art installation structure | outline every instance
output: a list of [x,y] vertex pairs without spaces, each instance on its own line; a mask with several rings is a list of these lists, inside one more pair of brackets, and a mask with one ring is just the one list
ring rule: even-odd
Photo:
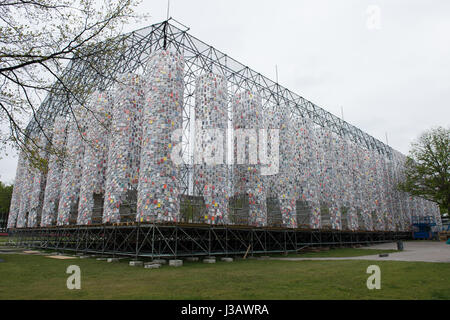
[[[31,203],[33,191],[34,182],[36,173],[38,179],[41,173],[38,173],[36,168],[31,163],[30,159],[25,159],[21,175],[21,180],[18,181],[22,189],[16,191],[21,192],[20,199],[20,204],[16,222],[16,227],[27,227],[28,223],[28,218],[30,214],[32,207],[34,208],[40,203]],[[37,142],[39,136],[37,133],[33,133],[30,138]],[[30,219],[30,223],[34,220]]]
[[[291,229],[398,232],[410,230],[412,216],[431,216],[440,224],[439,208],[433,203],[401,192],[395,187],[403,178],[405,156],[358,129],[241,64],[168,23],[164,22],[130,35],[130,53],[117,61],[120,82],[100,86],[85,106],[77,109],[74,116],[60,109],[53,123],[44,125],[52,135],[52,147],[65,150],[63,160],[53,154],[49,156],[48,172],[44,173],[33,167],[24,154],[20,154],[11,206],[8,229],[93,224],[95,218],[105,225],[124,222],[173,224],[190,222],[181,214],[181,196],[194,196],[192,185],[204,204],[202,221],[214,226],[244,224],[255,228],[276,227]],[[247,201],[239,210],[244,218],[236,222],[233,202]],[[183,154],[182,137],[192,137],[183,143],[193,146],[194,154]],[[41,114],[51,113],[56,104],[43,104]],[[36,140],[39,136],[33,119],[28,128]],[[233,141],[227,141],[227,128],[232,128]],[[233,164],[227,164],[228,154],[233,154]],[[192,159],[190,163],[182,162],[186,158]],[[194,126],[196,135],[190,133]]]
[[280,171],[280,149],[286,146],[280,144],[280,108],[272,108],[267,110],[263,114],[263,126],[262,124],[263,131],[259,132],[257,145],[260,167],[266,200],[266,206],[267,224],[281,226],[283,222],[279,199],[280,189],[281,184],[279,175]]
[[148,83],[144,96],[144,106],[142,126],[143,128],[137,204],[137,221],[164,222],[177,222],[179,218],[180,205],[179,200],[180,193],[179,178],[180,163],[177,162],[176,156],[173,152],[174,144],[180,142],[172,140],[173,134],[180,131],[182,127],[182,114],[184,84],[183,80],[184,64],[183,57],[178,54],[163,50],[152,54],[148,67],[149,75],[145,78]]
[[17,167],[14,186],[11,201],[10,209],[7,226],[9,228],[15,228],[20,208],[22,192],[23,184],[24,180],[23,176],[25,172],[26,160],[25,156],[23,151],[19,153],[19,157]]
[[82,225],[92,224],[92,217],[94,209],[94,199],[95,195],[103,195],[105,188],[105,179],[107,159],[109,143],[109,127],[111,118],[110,103],[111,99],[109,98],[107,93],[96,92],[93,96],[90,102],[92,113],[86,120],[86,135],[85,148],[82,173],[80,185],[80,191],[78,211],[77,224]]
[[299,175],[299,185],[302,186],[302,191],[301,198],[305,205],[307,217],[303,223],[314,229],[319,229],[321,224],[320,207],[320,189],[318,177],[320,173],[319,168],[319,151],[317,147],[317,141],[313,125],[308,119],[303,118],[297,129],[297,138],[298,148],[300,149],[299,158],[296,162],[298,167]]
[[129,203],[132,198],[136,196],[139,179],[138,175],[140,155],[140,146],[142,138],[142,110],[144,102],[142,78],[137,75],[130,73],[122,76],[118,87],[111,98],[113,102],[111,108],[111,121],[109,133],[109,139],[106,170],[105,175],[105,189],[103,211],[103,223],[107,223],[120,222],[122,209],[123,215],[127,215],[128,220],[134,220],[129,207]]
[[335,159],[334,155],[335,141],[330,131],[325,128],[316,129],[318,142],[317,148],[319,153],[319,167],[320,173],[319,177],[321,212],[321,227],[324,228],[338,229],[339,200],[336,196],[337,189],[335,184],[336,180],[332,178],[337,178],[336,169],[333,163]]
[[346,155],[344,151],[346,150],[346,140],[337,136],[335,138],[334,152],[333,153],[334,165],[336,168],[336,183],[335,188],[337,196],[335,197],[339,199],[337,208],[338,212],[337,229],[342,230],[348,230],[349,220],[349,216],[348,212],[350,207],[349,198],[346,186],[348,186],[348,182],[347,182],[350,177],[348,170],[349,166],[346,160]]
[[194,185],[202,195],[204,199],[207,213],[204,218],[205,222],[211,224],[225,224],[229,223],[229,201],[227,157],[227,141],[226,131],[228,128],[228,107],[227,82],[225,77],[212,73],[208,73],[198,77],[195,92],[195,106],[196,132],[194,160]]
[[60,196],[57,217],[57,225],[69,225],[71,221],[76,221],[78,204],[79,200],[80,184],[82,174],[82,170],[85,146],[83,141],[85,134],[85,115],[81,115],[81,110],[77,110],[80,112],[80,116],[75,122],[74,118],[68,125],[67,134],[66,156],[64,159],[64,167],[60,189]]
[[296,202],[300,195],[299,191],[300,187],[296,170],[296,161],[298,150],[300,146],[297,142],[296,129],[293,122],[287,113],[287,108],[284,108],[279,121],[279,155],[278,172],[275,176],[275,195],[278,200],[281,213],[282,227],[297,228],[296,206]]
[[358,148],[355,144],[350,141],[347,141],[346,157],[345,158],[348,164],[348,171],[349,179],[346,191],[348,195],[348,203],[349,209],[348,213],[350,218],[350,224],[349,229],[354,231],[359,229],[363,222],[360,218],[361,208],[362,210],[361,199],[362,199],[360,177],[360,166],[358,156]]
[[[250,91],[245,91],[235,95],[232,102],[233,108],[233,121],[234,135],[236,142],[234,153],[236,161],[234,168],[234,184],[235,196],[247,195],[248,199],[248,224],[252,226],[263,226],[267,225],[267,215],[266,194],[261,173],[261,164],[258,163],[257,140],[257,133],[262,124],[262,104],[260,96]],[[245,143],[248,138],[249,144]]]
[[[34,168],[33,173],[33,179],[31,189],[29,209],[28,219],[27,223],[27,227],[35,227],[39,225],[41,218],[42,208],[47,175],[43,171],[38,168]],[[46,131],[42,133],[36,140],[36,144],[41,148],[39,151],[39,157],[44,160],[46,160],[46,154],[44,150],[46,145],[45,140],[46,140],[45,135],[49,135],[45,127],[44,129]]]
[[54,154],[51,155],[49,159],[46,188],[45,186],[43,209],[41,220],[41,226],[52,226],[56,220],[56,214],[59,203],[60,195],[60,188],[62,179],[63,165],[64,150],[66,139],[66,129],[67,123],[64,117],[59,116],[55,118],[52,142],[52,146],[54,150]]

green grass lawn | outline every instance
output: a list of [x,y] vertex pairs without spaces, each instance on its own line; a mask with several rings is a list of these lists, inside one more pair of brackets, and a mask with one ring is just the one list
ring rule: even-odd
[[[291,261],[239,260],[232,263],[218,262],[214,264],[205,264],[197,262],[185,262],[184,267],[176,268],[167,266],[154,270],[128,266],[128,261],[124,260],[118,263],[109,263],[92,259],[57,260],[37,255],[9,254],[1,254],[0,257],[6,261],[0,264],[0,299],[450,299],[450,265],[443,263],[397,262],[389,261]],[[66,267],[72,264],[78,265],[81,269],[81,290],[67,290],[66,285]],[[368,276],[365,269],[372,264],[377,264],[381,269],[381,290],[367,290],[366,283]]]
[[326,257],[351,257],[373,255],[377,255],[383,253],[388,253],[399,252],[396,250],[387,250],[371,249],[349,248],[340,248],[336,249],[333,249],[325,251],[317,252],[308,252],[296,254],[297,253],[289,253],[288,255],[276,254],[269,255],[272,257],[289,257],[308,258],[315,257],[319,258]]
[[9,238],[10,237],[4,236],[0,236],[0,244],[8,242]]

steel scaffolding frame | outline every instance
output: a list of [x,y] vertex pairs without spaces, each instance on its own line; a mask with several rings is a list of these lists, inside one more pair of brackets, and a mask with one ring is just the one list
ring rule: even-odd
[[[96,57],[92,62],[75,58],[68,65],[63,76],[76,86],[89,83],[93,87],[104,89],[111,87],[114,83],[113,77],[97,77],[96,70],[103,68],[108,74],[115,75],[130,72],[141,72],[153,52],[160,50],[172,50],[183,55],[185,66],[185,83],[183,115],[183,156],[186,162],[181,172],[180,178],[182,187],[180,193],[188,195],[197,195],[202,193],[196,190],[192,182],[192,165],[193,157],[192,142],[193,123],[191,114],[195,104],[195,81],[201,73],[212,72],[224,76],[227,80],[230,93],[236,93],[243,89],[258,92],[263,102],[263,110],[282,108],[288,108],[291,117],[305,117],[311,119],[317,126],[326,127],[338,135],[346,138],[367,149],[372,150],[391,158],[393,149],[389,146],[295,93],[235,60],[224,53],[196,38],[188,33],[190,29],[171,19],[137,30],[122,36],[117,40],[123,44],[117,54],[108,61],[102,61],[100,57]],[[43,127],[50,127],[57,115],[65,116],[70,112],[69,107],[79,98],[65,94],[58,95],[60,83],[57,83],[52,93],[47,96],[34,117],[27,126],[28,133],[38,130]]]
[[[193,152],[191,143],[194,124],[191,120],[195,104],[195,88],[197,77],[210,71],[223,76],[227,79],[229,93],[235,94],[244,89],[256,92],[261,96],[264,110],[274,110],[287,107],[291,118],[309,118],[315,125],[328,128],[341,137],[348,139],[368,150],[373,150],[391,159],[393,151],[390,147],[354,126],[348,123],[237,61],[220,51],[189,34],[187,29],[172,18],[122,36],[117,40],[124,45],[110,61],[103,61],[101,57],[88,61],[75,58],[70,62],[62,76],[77,86],[85,84],[104,90],[114,85],[114,77],[97,77],[95,70],[106,67],[108,74],[117,75],[130,72],[140,74],[153,52],[160,50],[171,50],[183,55],[185,66],[183,108],[183,157],[187,161],[180,173],[181,193],[185,196],[199,196],[203,193],[194,187],[192,174]],[[249,250],[249,254],[263,254],[277,252],[295,252],[306,246],[367,244],[411,238],[409,232],[315,230],[278,228],[273,226],[260,228],[237,225],[216,225],[180,223],[176,224],[130,223],[123,225],[93,225],[87,226],[71,225],[64,227],[10,229],[10,234],[17,245],[36,248],[110,255],[150,257],[176,257],[200,255],[242,255]],[[56,84],[52,94],[48,95],[27,127],[28,133],[52,126],[56,116],[66,116],[70,113],[69,106],[73,105],[79,97],[58,94],[60,84]],[[234,208],[236,216],[240,208]]]
[[360,244],[365,245],[411,239],[411,232],[361,231],[313,230],[241,226],[216,226],[204,224],[169,224],[135,223],[128,225],[98,225],[16,229],[10,230],[11,239],[16,246],[47,250],[66,252],[115,256],[157,258],[172,258],[193,256],[240,255],[247,253],[251,255],[297,252],[306,247],[325,246],[348,246]]

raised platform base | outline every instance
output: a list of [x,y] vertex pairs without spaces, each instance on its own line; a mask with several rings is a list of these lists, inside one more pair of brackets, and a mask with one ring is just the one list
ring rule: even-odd
[[315,230],[272,228],[260,228],[245,226],[217,226],[189,224],[136,224],[128,226],[77,226],[15,229],[9,230],[11,240],[18,246],[37,249],[46,249],[87,254],[96,254],[117,256],[142,257],[148,257],[156,259],[186,257],[241,256],[266,255],[270,253],[281,253],[296,252],[309,247],[325,246],[331,247],[363,245],[411,239],[411,232],[357,231]]

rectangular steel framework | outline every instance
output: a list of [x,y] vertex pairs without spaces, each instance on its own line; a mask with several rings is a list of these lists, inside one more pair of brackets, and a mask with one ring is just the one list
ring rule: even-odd
[[[328,245],[348,245],[390,241],[410,238],[410,232],[362,231],[346,231],[319,229],[313,230],[228,225],[216,226],[197,224],[153,224],[135,223],[128,225],[105,225],[83,226],[70,225],[65,227],[11,229],[10,233],[17,244],[38,248],[102,254],[159,257],[172,257],[198,255],[244,254],[250,247],[250,253],[293,252],[305,246]],[[118,53],[114,61],[82,61],[73,59],[64,73],[77,84],[94,83],[99,88],[107,88],[112,84],[104,79],[97,79],[90,67],[92,63],[101,66],[104,62],[114,67],[111,73],[117,74],[139,71],[148,60],[151,54],[159,50],[169,49],[183,55],[186,65],[184,100],[186,106],[183,110],[183,135],[190,134],[189,128],[193,125],[189,110],[195,105],[195,82],[199,75],[206,72],[213,72],[225,77],[229,83],[231,92],[235,93],[243,88],[259,92],[263,99],[263,111],[281,105],[290,109],[290,117],[307,118],[319,127],[327,128],[340,137],[346,138],[365,149],[373,151],[392,159],[393,149],[380,141],[266,77],[233,59],[224,53],[194,37],[187,32],[188,28],[176,26],[177,22],[172,19],[124,35],[121,39],[126,45],[124,51]],[[68,115],[68,103],[61,96],[49,95],[38,110],[36,118],[29,123],[27,130],[32,133],[45,125],[53,124],[55,117]],[[182,183],[181,194],[190,196],[202,194],[192,186],[192,164],[185,164],[179,178]],[[190,144],[185,144],[183,150],[183,155],[190,159],[193,155]],[[183,136],[187,142],[189,137]]]
[[38,249],[56,250],[61,252],[65,252],[119,256],[157,258],[172,258],[194,256],[216,256],[243,255],[248,251],[250,255],[263,254],[297,252],[305,247],[324,246],[348,246],[360,244],[365,245],[411,239],[411,232],[357,231],[319,230],[313,230],[240,226],[219,226],[192,224],[146,224],[137,223],[130,225],[114,225],[78,226],[15,229],[10,232],[15,245]]

